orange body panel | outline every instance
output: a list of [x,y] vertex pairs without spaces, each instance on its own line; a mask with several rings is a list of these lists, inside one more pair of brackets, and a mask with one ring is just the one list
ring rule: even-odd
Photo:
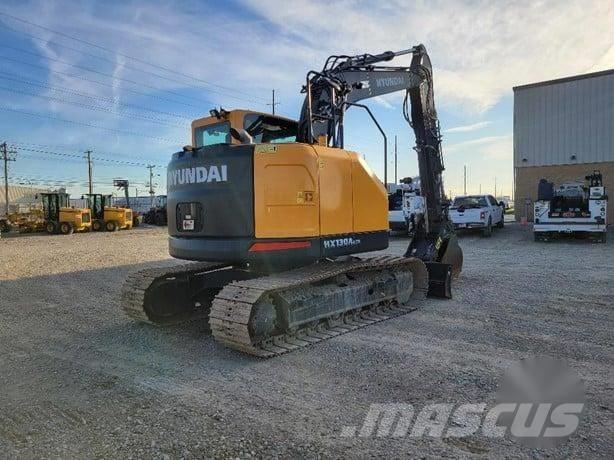
[[351,154],[344,150],[314,145],[314,149],[318,155],[319,164],[320,210],[320,235],[332,235],[347,234],[353,232],[354,223],[352,201],[353,203],[352,170]]
[[279,144],[274,146],[266,145],[255,147],[254,162],[254,188],[255,234],[256,238],[313,237],[319,235],[318,165],[317,156],[311,146],[300,144]]
[[350,152],[352,159],[353,212],[354,220],[354,232],[364,232],[388,230],[388,196],[385,187],[361,156],[354,152]]
[[315,145],[293,143],[274,145],[256,145],[254,163],[255,238],[293,238],[338,235],[365,232],[384,231],[388,230],[388,207],[387,194],[383,185],[358,154],[344,150]]

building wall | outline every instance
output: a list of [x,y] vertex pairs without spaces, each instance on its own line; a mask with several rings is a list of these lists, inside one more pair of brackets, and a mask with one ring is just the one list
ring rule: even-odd
[[614,161],[614,69],[580,76],[522,86],[514,88],[514,167],[543,166],[561,164],[578,164]]
[[[554,182],[555,186],[567,181],[584,181],[585,176],[589,174],[595,169],[601,171],[606,189],[606,193],[611,197],[614,192],[614,161],[600,163],[527,167],[519,167],[515,168],[515,214],[516,220],[521,220],[525,215],[529,221],[533,221],[533,203],[537,198],[537,193],[538,183],[541,178],[544,178],[551,182]],[[609,199],[607,213],[607,224],[614,224],[614,199]],[[531,203],[528,207],[528,216],[525,211],[525,199],[531,199]]]

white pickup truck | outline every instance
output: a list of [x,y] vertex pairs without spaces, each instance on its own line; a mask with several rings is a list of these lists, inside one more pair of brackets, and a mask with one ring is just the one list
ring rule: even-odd
[[483,236],[491,236],[493,226],[499,228],[503,228],[504,224],[504,207],[503,203],[497,203],[496,199],[490,195],[470,195],[456,197],[449,209],[449,216],[456,229],[482,229]]

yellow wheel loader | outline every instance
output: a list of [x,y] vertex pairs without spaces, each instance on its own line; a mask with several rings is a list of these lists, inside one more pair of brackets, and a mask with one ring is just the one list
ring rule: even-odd
[[122,229],[131,229],[133,225],[133,217],[131,209],[122,207],[112,206],[112,196],[100,194],[87,194],[85,195],[92,217],[92,229],[95,231],[116,231]]
[[[199,262],[166,269],[149,269],[131,274],[123,285],[121,302],[126,313],[134,319],[152,324],[167,324],[206,314],[215,339],[228,347],[260,357],[272,357],[413,310],[410,299],[427,295],[451,298],[451,278],[462,270],[462,253],[448,218],[442,178],[443,165],[440,132],[433,96],[432,65],[423,45],[402,51],[352,56],[330,56],[322,70],[309,72],[304,86],[305,100],[298,122],[278,116],[243,110],[211,110],[211,116],[192,122],[192,144],[173,155],[167,170],[167,206],[170,255],[176,258]],[[344,112],[349,108],[364,108],[379,127],[369,109],[358,101],[398,91],[405,91],[404,116],[415,135],[422,192],[427,209],[404,256],[356,256],[389,247],[387,190],[359,153],[344,149]],[[401,55],[411,55],[411,65],[398,67],[381,65]]]
[[65,234],[71,234],[76,231],[81,232],[91,230],[91,215],[89,209],[74,208],[69,206],[69,195],[65,193],[40,193],[43,205],[44,227],[47,233],[52,234],[58,233]]

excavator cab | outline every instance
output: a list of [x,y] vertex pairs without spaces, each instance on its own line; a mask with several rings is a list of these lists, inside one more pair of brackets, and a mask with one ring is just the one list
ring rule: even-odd
[[50,234],[60,233],[63,234],[70,234],[76,231],[90,231],[91,227],[91,214],[89,209],[80,209],[69,206],[69,195],[65,193],[40,193],[41,197],[45,224],[45,230]]
[[95,231],[102,231],[103,229],[107,231],[116,231],[120,229],[131,229],[133,225],[133,218],[131,209],[122,207],[113,206],[112,201],[112,195],[94,194],[86,194],[87,203],[92,215],[92,229]]
[[228,111],[220,108],[210,110],[210,116],[192,121],[192,148],[199,148],[219,144],[268,143],[280,143],[295,142],[297,134],[297,122],[287,118],[265,113],[246,110],[236,110]]

